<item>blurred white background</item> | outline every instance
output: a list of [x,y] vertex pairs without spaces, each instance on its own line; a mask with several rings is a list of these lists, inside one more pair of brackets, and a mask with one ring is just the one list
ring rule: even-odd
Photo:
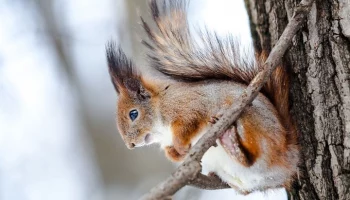
[[[143,33],[138,24],[138,15],[148,16],[149,12],[143,0],[0,0],[0,200],[91,200],[136,199],[172,172],[175,166],[167,160],[157,147],[148,147],[131,151],[126,148],[115,128],[115,103],[116,97],[108,75],[104,50],[106,41],[112,38],[121,44],[128,54],[134,58],[140,67],[144,67],[143,50],[139,43]],[[189,9],[189,19],[192,24],[214,30],[221,35],[231,33],[240,37],[246,48],[251,50],[251,38],[243,0],[192,0]],[[175,199],[287,199],[284,190],[277,190],[236,197],[234,190],[204,191],[187,187],[177,194]]]

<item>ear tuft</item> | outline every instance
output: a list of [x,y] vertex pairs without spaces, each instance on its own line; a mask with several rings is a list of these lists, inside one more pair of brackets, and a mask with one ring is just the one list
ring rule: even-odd
[[127,57],[120,47],[116,47],[116,46],[115,42],[111,41],[107,43],[106,48],[106,52],[109,71],[109,73],[111,77],[112,82],[117,92],[118,93],[119,93],[124,89],[135,91],[139,90],[140,86],[140,76],[137,71],[134,67],[132,61],[129,59]]
[[114,42],[108,42],[106,46],[107,61],[112,82],[118,94],[122,93],[127,94],[131,97],[143,101],[149,99],[151,95],[150,91],[147,91],[142,84],[141,77],[133,65],[131,60],[127,58],[127,57],[120,47],[117,48]]

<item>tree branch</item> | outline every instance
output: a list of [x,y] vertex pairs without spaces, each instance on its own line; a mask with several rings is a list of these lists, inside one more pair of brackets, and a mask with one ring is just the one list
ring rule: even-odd
[[258,94],[261,88],[266,82],[276,67],[280,62],[285,52],[289,46],[293,37],[300,28],[310,9],[313,2],[313,0],[302,0],[295,10],[293,16],[264,64],[263,69],[251,82],[241,95],[228,110],[222,111],[223,115],[200,139],[192,148],[184,161],[171,176],[152,189],[140,199],[146,200],[165,199],[171,196],[187,184],[192,184],[203,188],[222,189],[216,185],[209,184],[208,178],[198,174],[200,173],[201,169],[200,161],[207,150],[216,143],[216,139],[221,136],[224,131],[228,129],[231,124],[236,120],[244,109],[246,105],[250,104]]
[[207,176],[200,173],[198,173],[196,177],[193,180],[189,181],[187,185],[189,185],[202,189],[211,190],[224,189],[231,188],[229,185],[222,181],[219,177],[213,176]]

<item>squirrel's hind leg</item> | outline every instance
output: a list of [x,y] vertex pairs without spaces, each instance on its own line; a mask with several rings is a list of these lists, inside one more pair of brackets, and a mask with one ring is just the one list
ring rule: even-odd
[[239,162],[243,165],[248,167],[252,165],[253,164],[255,160],[254,155],[249,151],[251,150],[247,148],[242,144],[242,140],[238,132],[236,126],[231,126],[233,127],[229,129],[218,139],[225,150],[231,157]]

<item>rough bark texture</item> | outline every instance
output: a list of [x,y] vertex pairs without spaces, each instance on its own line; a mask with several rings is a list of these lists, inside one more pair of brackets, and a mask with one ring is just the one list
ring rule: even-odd
[[[333,199],[350,200],[350,194],[350,0],[317,0],[311,10],[305,25],[293,39],[293,45],[285,56],[284,62],[289,69],[291,77],[291,110],[300,131],[299,139],[301,146],[301,159],[298,179],[291,194],[293,199]],[[270,50],[275,44],[291,17],[293,9],[299,1],[293,0],[246,0],[248,10],[251,20],[253,35],[257,49],[265,49]]]

